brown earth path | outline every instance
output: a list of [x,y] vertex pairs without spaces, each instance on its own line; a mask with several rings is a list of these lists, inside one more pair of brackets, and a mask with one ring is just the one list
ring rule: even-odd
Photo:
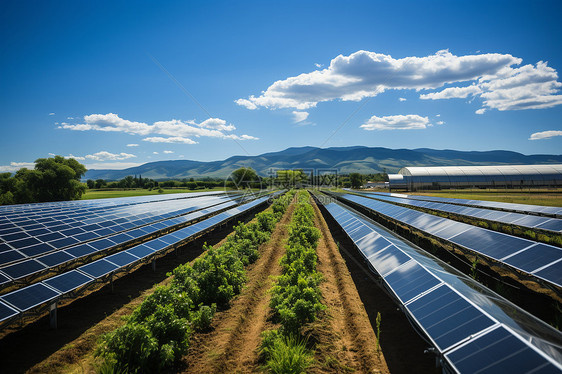
[[265,330],[268,323],[269,304],[270,300],[269,290],[273,283],[272,276],[277,276],[281,274],[280,259],[284,253],[284,246],[288,236],[288,226],[291,220],[295,205],[291,204],[274,230],[269,241],[260,247],[260,258],[246,269],[248,282],[240,295],[233,300],[229,309],[217,313],[213,319],[211,332],[193,335],[188,354],[184,359],[187,373],[245,373],[259,371],[257,352],[258,347],[261,342],[261,332]]
[[320,286],[324,304],[328,307],[324,316],[312,328],[320,330],[312,335],[317,335],[316,356],[318,363],[314,371],[320,373],[348,371],[353,371],[363,373],[389,373],[383,353],[376,349],[376,336],[352,278],[326,223],[316,203],[312,201],[315,212],[315,226],[321,230],[321,234],[317,249],[318,260],[317,269],[323,276],[325,281]]

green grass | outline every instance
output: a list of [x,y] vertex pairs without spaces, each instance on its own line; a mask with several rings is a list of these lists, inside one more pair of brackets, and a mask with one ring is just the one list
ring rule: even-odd
[[[132,189],[130,190],[88,190],[82,196],[81,200],[92,199],[112,198],[123,197],[139,196],[154,195],[160,195],[157,188],[150,191],[146,189]],[[230,188],[216,187],[211,189],[199,189],[195,190],[183,189],[163,189],[163,194],[186,193],[201,192],[233,190]]]
[[407,194],[418,195],[442,197],[480,200],[537,205],[552,206],[562,207],[562,190],[558,189],[554,190],[545,190],[537,189],[531,190],[528,189],[524,190],[444,190],[440,191],[414,192],[406,192]]

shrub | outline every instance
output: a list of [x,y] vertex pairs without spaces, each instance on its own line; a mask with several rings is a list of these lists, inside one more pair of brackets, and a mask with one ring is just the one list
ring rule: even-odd
[[268,356],[265,366],[270,372],[281,374],[300,374],[305,372],[314,363],[313,353],[306,348],[306,342],[293,336],[286,337],[284,336],[279,336],[273,340],[273,345],[268,351]]
[[200,306],[199,309],[191,314],[191,324],[194,330],[201,331],[205,331],[209,329],[211,325],[213,318],[217,308],[216,304],[213,303],[211,306],[203,305]]

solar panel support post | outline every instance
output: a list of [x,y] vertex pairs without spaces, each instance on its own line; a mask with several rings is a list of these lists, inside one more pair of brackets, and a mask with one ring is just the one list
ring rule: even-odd
[[58,326],[57,321],[57,301],[56,301],[52,303],[49,308],[50,312],[49,314],[50,316],[50,328],[56,330]]
[[151,265],[152,263],[152,270],[155,271],[156,271],[156,261],[157,260],[153,259]]
[[114,284],[113,280],[114,276],[114,272],[111,272],[109,276],[111,291],[112,295],[114,292]]

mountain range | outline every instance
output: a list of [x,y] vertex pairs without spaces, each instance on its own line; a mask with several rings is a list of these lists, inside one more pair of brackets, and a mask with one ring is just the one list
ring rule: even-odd
[[251,167],[257,171],[259,175],[266,176],[271,174],[271,170],[280,169],[337,169],[340,174],[355,172],[363,173],[396,172],[401,168],[407,166],[441,166],[464,165],[525,164],[543,164],[562,163],[562,155],[525,155],[516,152],[499,150],[489,151],[472,151],[438,150],[425,148],[413,149],[391,149],[379,147],[367,147],[361,146],[321,148],[307,146],[289,148],[282,151],[267,153],[255,156],[234,156],[225,160],[207,162],[191,160],[176,160],[151,162],[135,167],[119,170],[88,170],[84,179],[96,179],[117,180],[129,175],[140,175],[157,180],[210,177],[225,178],[234,170],[241,167]]

